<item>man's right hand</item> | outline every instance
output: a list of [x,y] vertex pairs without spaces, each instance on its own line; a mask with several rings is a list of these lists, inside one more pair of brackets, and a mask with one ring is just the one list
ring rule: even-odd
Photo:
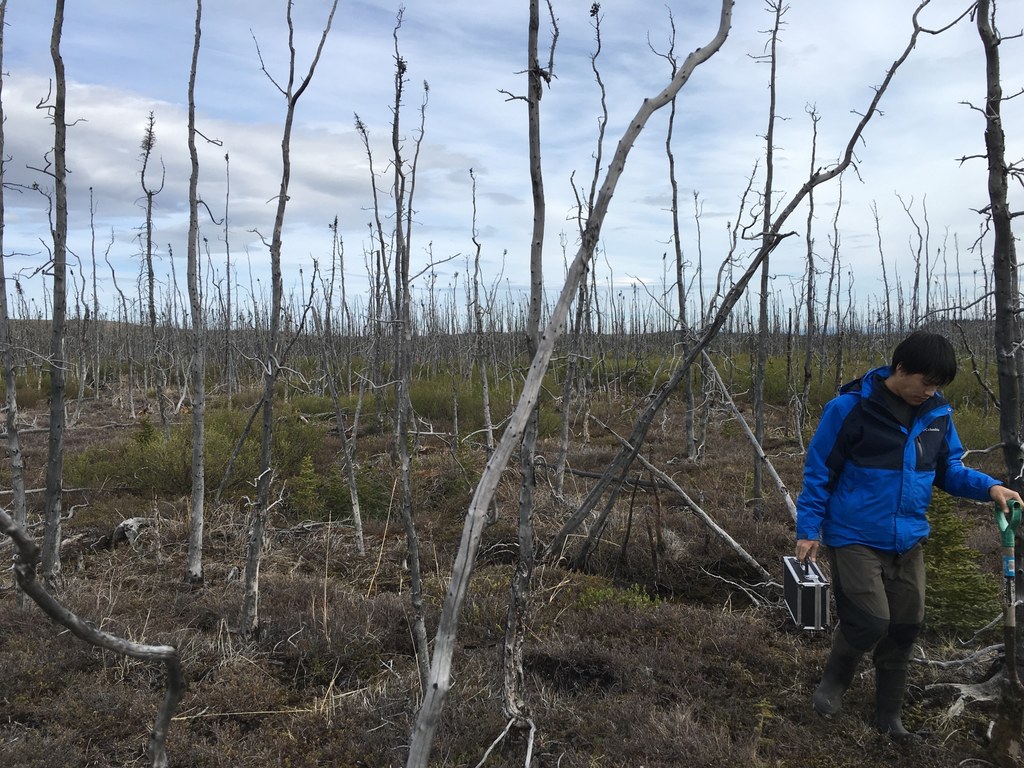
[[805,562],[808,560],[813,563],[816,559],[820,542],[816,540],[801,539],[797,541],[795,551],[797,559],[801,562]]

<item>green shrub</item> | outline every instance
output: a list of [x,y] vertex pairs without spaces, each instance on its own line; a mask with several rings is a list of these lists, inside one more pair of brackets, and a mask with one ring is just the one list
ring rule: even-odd
[[[149,420],[143,418],[129,439],[118,443],[97,445],[65,458],[68,484],[115,487],[135,493],[180,496],[191,492],[192,429],[190,420],[173,425],[169,439],[165,439]],[[325,440],[326,426],[321,423],[308,423],[302,420],[287,406],[278,406],[275,410],[273,465],[279,482],[300,476],[305,457],[312,457]],[[248,415],[244,410],[211,409],[206,412],[205,426],[206,478],[207,489],[214,489],[220,485]],[[259,470],[260,422],[256,421],[234,462],[229,492],[250,493]],[[314,467],[318,460],[310,458]]]
[[172,430],[170,440],[162,439],[148,419],[142,419],[130,439],[114,444],[102,444],[90,447],[79,453],[65,456],[65,468],[67,480],[71,485],[105,486],[148,495],[154,494],[177,496],[187,494],[191,487],[191,455],[181,428]]
[[632,584],[628,589],[621,589],[611,585],[604,586],[592,585],[586,587],[577,599],[577,606],[582,611],[592,611],[603,606],[619,606],[634,609],[641,609],[657,604],[658,599],[647,594],[643,587],[637,584]]
[[957,514],[956,505],[951,497],[937,491],[929,510],[931,536],[924,551],[928,582],[926,601],[927,624],[933,629],[955,633],[974,632],[989,622],[1000,611],[999,582],[997,575],[980,572],[978,564],[978,554],[965,543],[970,525]]
[[[49,395],[49,377],[48,373],[44,375],[37,369],[28,368],[24,373],[16,376],[16,395],[19,409],[30,409],[35,408],[42,404]],[[6,383],[0,380],[0,397],[6,399]]]
[[158,437],[158,433],[150,420],[146,415],[139,419],[137,430],[133,433],[132,438],[139,446],[144,447],[148,446],[154,443]]
[[302,460],[298,474],[288,483],[288,511],[294,518],[313,519],[320,519],[325,509],[325,499],[322,492],[323,488],[323,483],[316,473],[312,457],[307,454]]
[[410,398],[415,413],[422,418],[433,423],[451,423],[453,417],[452,400],[453,394],[451,381],[448,377],[417,380],[410,388]]
[[[218,408],[207,410],[205,416],[206,483],[209,488],[215,488],[222,482],[227,465],[248,415],[248,411]],[[235,461],[232,471],[232,481],[229,486],[230,491],[243,493],[251,492],[253,480],[258,473],[259,459],[259,427],[257,423]]]
[[305,414],[334,414],[334,407],[332,399],[328,396],[324,395],[304,394],[296,394],[291,396],[290,401],[291,407],[297,412]]
[[[356,483],[361,515],[364,520],[387,520],[389,508],[393,502],[392,494],[397,492],[389,473],[374,465],[367,465],[357,468]],[[338,462],[324,482],[322,491],[324,499],[324,513],[329,509],[334,520],[352,513],[351,496],[345,476],[343,461],[340,457]],[[392,518],[397,521],[397,507]]]

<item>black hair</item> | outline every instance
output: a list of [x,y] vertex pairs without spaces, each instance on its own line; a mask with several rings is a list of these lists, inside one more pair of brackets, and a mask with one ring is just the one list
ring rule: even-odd
[[892,358],[891,369],[894,373],[898,365],[902,367],[906,374],[923,374],[927,383],[942,386],[949,383],[955,378],[957,370],[956,353],[948,339],[940,334],[918,330],[907,337],[895,348]]

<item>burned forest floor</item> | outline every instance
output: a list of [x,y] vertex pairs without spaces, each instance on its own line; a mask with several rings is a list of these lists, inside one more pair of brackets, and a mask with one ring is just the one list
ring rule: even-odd
[[[524,654],[524,700],[536,731],[512,730],[502,740],[502,649],[510,583],[517,560],[518,470],[509,466],[499,489],[496,522],[486,527],[460,624],[452,683],[435,740],[433,766],[524,766],[529,748],[535,768],[714,766],[945,766],[989,764],[987,737],[995,705],[962,700],[949,684],[980,683],[997,667],[1001,627],[981,629],[998,614],[999,538],[986,506],[947,500],[967,552],[966,567],[986,593],[958,597],[984,618],[928,627],[917,650],[904,722],[927,735],[918,744],[898,745],[871,729],[874,672],[866,664],[855,679],[844,712],[830,721],[816,716],[808,703],[829,647],[829,634],[795,629],[783,602],[781,558],[793,550],[793,523],[779,492],[766,477],[763,502],[752,502],[753,452],[728,410],[714,409],[699,463],[683,454],[683,415],[673,406],[655,421],[643,452],[773,575],[768,584],[666,487],[652,485],[646,472],[630,475],[646,482],[625,488],[586,563],[575,558],[589,528],[570,536],[563,563],[539,562],[534,575]],[[166,744],[173,767],[403,766],[420,692],[413,644],[405,536],[388,429],[364,430],[356,443],[366,554],[358,554],[336,426],[324,404],[293,401],[279,408],[281,462],[261,573],[260,633],[248,639],[236,632],[242,603],[248,505],[253,496],[251,458],[239,457],[237,476],[220,501],[207,503],[203,585],[184,583],[189,514],[189,416],[178,414],[167,438],[155,413],[131,417],[122,403],[87,399],[67,428],[63,576],[55,592],[69,608],[107,632],[141,642],[176,645],[188,682]],[[0,585],[0,766],[23,768],[147,765],[146,743],[165,688],[161,668],[90,647],[49,621],[33,604],[18,608],[10,563],[14,548],[5,540]],[[428,637],[435,632],[469,500],[483,464],[482,439],[451,436],[452,425],[435,424],[414,440],[413,503],[422,556]],[[535,521],[538,550],[550,541],[619,445],[595,420],[586,436],[575,422],[562,493],[554,493],[557,429],[542,430]],[[775,408],[765,450],[793,495],[799,492],[802,452],[786,408]],[[210,406],[210,497],[247,411],[237,404],[231,417]],[[32,491],[42,487],[47,434],[28,429],[22,437]],[[637,405],[610,400],[594,403],[595,416],[627,435]],[[30,531],[41,538],[42,493],[29,493]],[[132,517],[144,521],[134,542],[113,537],[116,525]],[[997,454],[974,455],[968,463],[1000,476]],[[45,426],[46,412],[25,409],[24,424]],[[973,662],[948,665],[986,648]]]

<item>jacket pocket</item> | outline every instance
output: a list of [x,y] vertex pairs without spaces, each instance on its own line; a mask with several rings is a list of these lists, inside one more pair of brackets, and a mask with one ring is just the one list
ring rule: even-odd
[[939,425],[934,424],[928,427],[915,439],[916,467],[918,471],[934,472],[938,466],[939,459],[942,454],[945,440],[945,430]]

